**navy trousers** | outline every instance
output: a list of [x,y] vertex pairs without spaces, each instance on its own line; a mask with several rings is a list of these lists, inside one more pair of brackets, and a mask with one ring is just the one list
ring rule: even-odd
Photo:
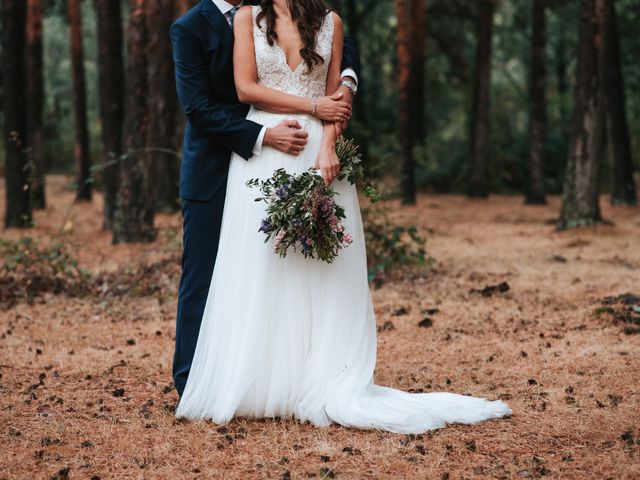
[[226,192],[226,181],[209,201],[198,201],[183,199],[182,203],[183,225],[183,241],[182,274],[180,284],[177,313],[175,354],[173,364],[173,376],[176,390],[181,397],[185,388],[196,346],[201,323],[209,290],[217,254]]

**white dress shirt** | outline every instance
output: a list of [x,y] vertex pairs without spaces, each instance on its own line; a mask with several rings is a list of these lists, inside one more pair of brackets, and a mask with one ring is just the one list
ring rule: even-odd
[[[224,0],[212,0],[213,2],[225,17],[231,26],[231,19],[230,12],[235,6]],[[267,127],[263,127],[258,137],[254,146],[253,153],[255,155],[260,155],[267,129]],[[358,78],[354,70],[350,68],[346,68],[341,74],[341,78],[348,77],[352,77],[357,84]],[[239,2],[238,7],[242,6],[244,2]]]

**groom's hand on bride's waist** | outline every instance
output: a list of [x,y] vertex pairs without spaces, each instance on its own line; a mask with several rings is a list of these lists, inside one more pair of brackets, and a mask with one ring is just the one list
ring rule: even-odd
[[271,128],[268,128],[265,134],[264,145],[274,148],[284,153],[297,156],[303,151],[307,143],[308,133],[304,130],[299,122],[294,120],[286,120]]

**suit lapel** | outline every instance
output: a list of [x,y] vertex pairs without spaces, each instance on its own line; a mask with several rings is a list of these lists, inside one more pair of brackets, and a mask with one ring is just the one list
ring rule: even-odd
[[200,9],[202,14],[220,37],[221,42],[228,47],[232,47],[234,39],[232,31],[225,17],[213,2],[212,0],[202,0]]

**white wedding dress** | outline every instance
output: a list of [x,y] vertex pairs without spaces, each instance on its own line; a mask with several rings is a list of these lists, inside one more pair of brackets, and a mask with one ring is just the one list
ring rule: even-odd
[[[334,264],[326,264],[292,252],[284,260],[274,253],[272,242],[264,244],[264,235],[257,231],[265,214],[265,203],[253,201],[260,193],[244,185],[248,179],[270,177],[276,169],[285,167],[289,172],[302,172],[314,165],[323,133],[321,122],[309,116],[277,115],[251,108],[248,119],[270,127],[285,119],[296,118],[309,133],[309,144],[298,158],[268,148],[248,162],[234,154],[230,167],[219,251],[188,382],[176,412],[176,416],[191,419],[209,419],[223,425],[235,416],[252,418],[291,417],[322,427],[335,422],[348,427],[385,430],[402,433],[418,433],[442,427],[448,423],[474,423],[511,414],[511,410],[503,402],[447,393],[413,394],[373,384],[373,376],[376,359],[376,325],[368,284],[364,233],[356,189],[346,182],[336,182],[333,187],[339,194],[336,198],[346,211],[345,228],[354,238],[353,244],[341,251]],[[333,18],[328,14],[318,36],[317,50],[325,61],[309,74],[304,63],[294,70],[288,67],[284,52],[277,45],[269,46],[262,30],[254,24],[259,7],[253,7],[255,46],[259,81],[266,86],[307,97],[324,95],[333,37]]]

